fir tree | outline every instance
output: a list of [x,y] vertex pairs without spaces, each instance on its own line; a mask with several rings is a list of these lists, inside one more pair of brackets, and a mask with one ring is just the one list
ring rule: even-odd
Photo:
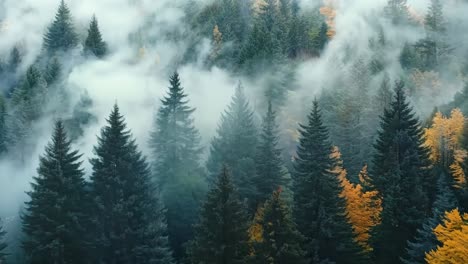
[[191,263],[196,264],[240,264],[245,263],[248,255],[248,220],[243,203],[240,200],[236,190],[226,167],[223,167],[222,172],[214,186],[207,195],[206,200],[201,209],[199,222],[195,226],[195,239],[191,241],[188,253]]
[[415,238],[407,243],[407,256],[401,260],[406,264],[425,264],[425,254],[435,249],[440,245],[433,231],[434,228],[442,222],[445,212],[450,211],[457,207],[457,201],[454,194],[449,185],[447,179],[447,175],[442,173],[439,177],[437,185],[437,194],[434,202],[432,206],[432,216],[426,219],[417,231]]
[[372,237],[375,256],[377,263],[398,263],[404,252],[405,243],[414,236],[417,228],[421,226],[429,212],[430,204],[429,194],[433,192],[434,180],[432,174],[428,169],[430,165],[429,156],[429,149],[425,147],[423,137],[424,133],[420,124],[406,98],[404,91],[404,85],[401,81],[396,83],[395,95],[390,108],[385,110],[381,120],[381,127],[377,141],[374,147],[375,151],[371,173],[373,183],[382,198],[382,206],[383,210],[381,215],[382,223],[374,229]]
[[[203,170],[200,165],[200,155],[202,151],[200,144],[200,135],[194,124],[193,114],[195,109],[189,106],[189,102],[180,82],[178,72],[170,77],[170,85],[168,93],[161,101],[162,105],[155,117],[154,128],[149,142],[153,156],[153,167],[156,181],[161,189],[163,200],[167,208],[167,217],[170,241],[177,257],[181,257],[184,253],[183,244],[192,238],[192,227],[197,215],[197,209],[205,191],[205,184],[203,176]],[[184,208],[183,212],[180,208]]]
[[1,218],[0,220],[0,263],[4,263],[8,255],[6,252],[7,246],[8,246],[4,240],[5,234],[6,236],[6,232],[4,229],[3,224]]
[[85,53],[92,54],[94,54],[96,57],[101,58],[106,55],[107,51],[107,46],[105,42],[103,41],[101,33],[98,26],[98,22],[95,15],[94,17],[93,15],[88,31],[88,35],[86,40],[84,49]]
[[22,218],[25,237],[23,247],[29,259],[29,263],[87,263],[86,223],[86,213],[87,207],[84,174],[80,163],[81,156],[78,152],[71,149],[71,143],[68,139],[61,121],[56,121],[52,140],[45,149],[45,155],[40,157],[40,163],[37,176],[33,178],[32,189],[28,194],[30,199],[26,204],[25,213]]
[[95,245],[97,258],[93,263],[174,263],[171,254],[166,233],[165,211],[157,195],[156,189],[151,180],[151,175],[149,167],[143,155],[138,150],[130,131],[126,129],[126,123],[116,104],[108,119],[108,124],[102,129],[98,140],[98,144],[94,149],[95,157],[90,160],[93,168],[91,188],[91,193],[94,200],[95,232]]
[[328,130],[323,124],[317,101],[314,101],[313,109],[309,116],[307,125],[300,125],[299,133],[300,133],[299,145],[297,149],[297,155],[294,162],[294,209],[294,215],[299,230],[306,238],[306,249],[310,258],[316,262],[327,261],[341,263],[357,263],[362,260],[361,250],[354,240],[352,228],[348,221],[345,211],[346,202],[344,198],[340,196],[342,189],[338,174],[332,171],[337,161],[331,156],[332,148],[329,142]]
[[387,5],[384,10],[384,15],[391,20],[393,24],[403,24],[408,22],[410,18],[410,13],[409,15],[408,9],[407,0],[389,0]]
[[217,135],[211,142],[210,156],[207,163],[209,175],[209,179],[212,183],[224,163],[230,168],[232,174],[233,182],[239,190],[240,195],[242,199],[248,199],[252,206],[254,206],[257,191],[253,182],[255,175],[255,159],[257,147],[257,129],[254,120],[254,114],[244,93],[242,86],[239,84],[232,100],[226,111],[222,115],[220,124],[217,131]]
[[253,243],[253,250],[251,259],[251,263],[285,264],[286,263],[305,264],[310,262],[305,257],[306,251],[302,249],[303,236],[299,233],[293,220],[288,206],[281,196],[281,190],[272,192],[274,193],[261,209],[262,211],[261,217],[253,224],[258,225],[257,229],[259,233],[256,239]]
[[270,197],[272,192],[282,186],[284,187],[287,183],[285,177],[287,173],[281,157],[281,149],[279,149],[279,144],[278,127],[276,119],[276,113],[272,108],[271,101],[268,105],[268,110],[264,119],[257,152],[256,161],[256,170],[255,185],[258,192],[257,203],[262,203]]
[[56,57],[52,59],[47,66],[45,74],[45,80],[46,80],[48,85],[50,85],[54,83],[60,78],[62,67],[60,63]]
[[46,33],[44,37],[44,47],[47,52],[53,53],[59,51],[66,51],[73,48],[77,46],[78,42],[78,37],[73,26],[73,23],[70,11],[68,7],[63,0],[61,0],[58,10],[55,16],[55,20],[53,22],[48,28]]
[[22,56],[18,48],[18,47],[15,46],[11,51],[10,54],[9,62],[8,64],[10,72],[15,72],[21,63],[22,61]]

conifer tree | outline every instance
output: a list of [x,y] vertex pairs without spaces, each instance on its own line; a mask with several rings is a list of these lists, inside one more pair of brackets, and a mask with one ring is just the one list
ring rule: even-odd
[[278,127],[276,119],[276,113],[273,109],[270,101],[268,105],[268,110],[264,118],[257,151],[256,162],[256,170],[255,185],[258,192],[257,203],[262,203],[270,197],[272,192],[282,186],[284,187],[287,183],[285,176],[287,172],[284,166],[281,156],[281,149],[279,149],[279,144]]
[[436,237],[433,232],[433,229],[442,222],[445,212],[450,211],[457,207],[457,201],[453,192],[448,183],[447,176],[443,172],[439,177],[437,185],[437,194],[434,202],[432,206],[432,216],[426,219],[417,231],[415,238],[407,243],[407,256],[401,260],[406,264],[425,264],[425,254],[436,249],[439,244]]
[[98,22],[96,16],[93,16],[88,30],[88,35],[85,42],[84,52],[90,54],[94,54],[96,57],[101,58],[106,55],[107,51],[107,46],[105,42],[103,41],[101,33],[98,26]]
[[310,258],[315,262],[326,261],[340,263],[357,263],[362,260],[361,248],[356,244],[351,226],[348,221],[345,211],[346,202],[344,198],[340,196],[342,189],[338,174],[332,171],[337,161],[331,154],[332,148],[329,139],[328,129],[323,125],[321,113],[317,101],[314,101],[313,109],[308,116],[307,125],[301,125],[299,130],[300,138],[294,165],[294,210],[294,215],[299,230],[306,238],[306,249]]
[[236,189],[225,166],[222,171],[214,186],[207,194],[206,200],[201,209],[199,222],[195,226],[195,238],[190,244],[188,252],[191,264],[240,264],[245,263],[248,255],[248,230],[249,224],[247,215],[243,204],[240,200]]
[[10,53],[9,63],[8,64],[10,72],[15,72],[21,63],[22,61],[22,56],[17,46],[14,46]]
[[8,255],[6,251],[7,247],[8,246],[4,240],[5,234],[6,236],[6,232],[4,229],[3,224],[1,218],[0,221],[0,263],[4,263],[7,256]]
[[387,5],[384,10],[385,16],[391,20],[393,24],[403,24],[408,22],[410,17],[408,10],[407,0],[389,0]]
[[61,1],[53,22],[48,28],[46,33],[44,36],[44,49],[50,53],[53,53],[59,51],[67,51],[75,47],[78,43],[78,37],[73,26],[72,16],[69,9],[64,0]]
[[378,263],[398,263],[404,252],[405,243],[415,235],[416,229],[420,227],[430,211],[430,194],[435,192],[433,188],[435,184],[432,174],[428,169],[430,167],[429,150],[424,144],[424,132],[419,122],[405,96],[403,82],[398,81],[395,88],[395,95],[390,108],[385,110],[381,120],[381,127],[378,138],[374,147],[375,151],[371,173],[372,181],[382,200],[381,224],[374,228],[372,236],[375,258]]
[[138,151],[137,146],[129,130],[127,130],[125,120],[116,104],[107,120],[108,124],[102,129],[98,140],[98,144],[94,149],[95,157],[90,160],[93,168],[91,179],[91,192],[94,204],[95,242],[97,258],[94,263],[152,263],[169,264],[174,263],[166,234],[167,228],[165,218],[165,211],[152,181],[149,167],[144,156]]
[[166,96],[161,100],[162,105],[155,116],[154,127],[149,143],[153,154],[153,162],[154,176],[158,185],[161,190],[164,204],[167,208],[167,216],[169,236],[176,257],[181,257],[184,253],[183,244],[193,237],[192,227],[197,215],[197,211],[205,191],[205,184],[203,176],[203,170],[200,164],[200,157],[202,150],[200,146],[200,135],[194,124],[193,114],[195,109],[189,106],[189,102],[180,81],[177,71],[171,76],[169,90]]
[[255,177],[255,162],[257,146],[257,128],[255,124],[253,111],[251,109],[249,102],[244,93],[242,86],[239,84],[230,104],[227,109],[222,115],[220,124],[217,131],[217,135],[211,142],[210,156],[207,162],[207,166],[209,174],[209,179],[212,183],[216,177],[217,173],[225,163],[231,170],[233,182],[239,190],[240,195],[242,199],[248,199],[253,207],[257,191],[253,182]]
[[254,225],[258,225],[256,238],[253,242],[253,251],[251,255],[251,263],[260,263],[283,264],[288,263],[305,264],[310,262],[305,258],[306,252],[302,247],[302,243],[305,239],[298,231],[294,222],[289,208],[287,204],[281,196],[281,188],[277,191],[274,191],[272,196],[266,202],[263,208],[259,208],[262,212],[261,217],[256,219]]
[[45,74],[45,80],[46,80],[48,85],[50,85],[56,82],[60,77],[62,69],[62,67],[60,63],[56,57],[55,57],[48,63]]
[[71,149],[71,143],[68,139],[61,121],[56,121],[51,143],[47,145],[44,155],[40,157],[40,162],[37,176],[33,178],[32,189],[28,194],[31,200],[25,203],[25,212],[22,218],[23,229],[25,236],[23,247],[31,263],[87,263],[88,251],[86,237],[86,212],[88,206],[86,189],[83,171],[81,167],[81,155],[76,151]]
[[2,95],[0,95],[0,156],[7,151],[7,125],[6,120],[7,116],[6,105],[6,101]]

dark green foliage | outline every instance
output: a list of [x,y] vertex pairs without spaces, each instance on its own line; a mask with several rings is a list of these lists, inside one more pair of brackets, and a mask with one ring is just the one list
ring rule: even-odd
[[61,75],[62,67],[60,63],[56,57],[52,59],[47,66],[45,74],[45,80],[46,80],[48,85],[54,84],[60,77]]
[[374,228],[372,237],[376,263],[398,263],[400,258],[404,255],[406,241],[412,238],[430,211],[430,193],[434,192],[435,181],[429,168],[430,164],[429,157],[429,149],[425,147],[422,127],[407,100],[404,91],[404,85],[401,81],[396,83],[395,95],[390,108],[385,110],[381,120],[381,127],[375,147],[375,153],[371,170],[372,182],[383,200],[382,204],[383,210],[381,215],[382,221],[380,225]]
[[402,261],[406,264],[422,264],[426,263],[425,258],[426,253],[437,248],[440,244],[433,232],[434,228],[441,223],[445,212],[450,211],[457,207],[457,201],[454,194],[449,185],[447,177],[444,173],[441,173],[438,180],[437,187],[437,194],[434,202],[432,206],[432,216],[426,219],[418,230],[414,239],[408,242],[407,251],[407,256]]
[[106,55],[107,51],[107,46],[105,42],[103,41],[101,33],[98,26],[98,22],[95,16],[92,17],[88,31],[88,35],[85,42],[84,51],[87,54],[94,54],[95,57],[101,58]]
[[314,49],[320,53],[325,47],[329,40],[327,33],[328,31],[328,27],[326,23],[324,21],[321,25],[317,35],[315,39],[314,40]]
[[87,197],[83,170],[81,168],[81,156],[78,152],[71,149],[71,144],[66,135],[62,122],[56,122],[52,140],[46,148],[45,155],[40,157],[40,164],[37,171],[38,175],[33,178],[32,189],[28,194],[31,200],[25,203],[26,209],[22,217],[24,237],[23,247],[29,259],[28,263],[87,263],[87,257],[86,224],[87,220],[86,213],[88,209]]
[[78,42],[78,37],[73,26],[73,23],[70,11],[68,7],[63,0],[62,0],[55,16],[55,19],[52,23],[48,28],[46,33],[44,36],[44,46],[45,50],[51,53],[62,51],[67,51],[77,46]]
[[[463,185],[458,188],[457,188],[455,193],[457,197],[458,201],[458,203],[460,206],[460,211],[464,212],[468,212],[468,159],[465,158],[462,164],[462,166],[465,176],[465,180]],[[465,124],[462,137],[461,146],[463,149],[468,150],[468,121],[467,123],[465,119]]]
[[416,53],[414,46],[410,45],[409,43],[405,43],[405,44],[402,49],[399,60],[402,67],[404,69],[409,70],[407,69],[418,68],[419,66],[419,60]]
[[306,251],[301,247],[304,240],[303,236],[299,233],[293,220],[288,206],[281,196],[281,191],[275,191],[269,200],[267,201],[262,209],[263,216],[257,224],[262,226],[261,242],[253,242],[253,255],[250,262],[252,263],[287,264],[285,263],[303,264],[310,263],[305,257]]
[[220,124],[217,131],[217,135],[211,142],[210,156],[207,163],[210,181],[214,182],[223,165],[226,164],[230,169],[234,183],[239,190],[240,195],[242,199],[248,199],[253,211],[257,191],[253,182],[255,175],[255,162],[257,146],[257,129],[254,119],[254,114],[244,93],[241,85],[239,85],[231,102],[227,109],[222,115]]
[[195,109],[190,107],[188,99],[181,85],[178,73],[174,73],[170,79],[170,85],[168,93],[161,101],[162,105],[155,117],[154,128],[149,142],[153,156],[153,168],[156,181],[161,189],[163,200],[167,208],[167,219],[171,244],[177,258],[181,257],[184,253],[183,244],[192,238],[192,227],[197,215],[197,209],[205,192],[204,172],[200,165],[200,155],[202,151],[199,132],[194,126],[193,114]]
[[272,108],[271,102],[269,103],[267,112],[264,118],[257,151],[256,162],[256,176],[254,182],[258,193],[256,201],[257,204],[262,203],[268,199],[273,191],[277,190],[280,186],[284,187],[287,183],[285,176],[286,176],[287,172],[282,161],[281,152],[279,145],[278,127],[276,119],[276,113]]
[[91,113],[91,109],[93,105],[93,101],[85,91],[80,97],[79,102],[75,106],[71,118],[64,121],[66,127],[69,132],[71,140],[75,140],[81,136],[83,136],[85,127],[93,123],[97,122],[97,118]]
[[3,224],[1,218],[0,221],[0,263],[4,263],[5,260],[8,255],[6,252],[7,246],[8,246],[4,240],[5,234],[6,236],[6,232],[4,229]]
[[306,238],[305,248],[309,256],[315,263],[325,261],[340,263],[358,263],[362,261],[361,250],[355,242],[351,226],[348,222],[345,210],[345,200],[340,195],[342,188],[337,173],[332,171],[338,160],[330,156],[332,150],[327,129],[323,124],[317,101],[314,101],[313,111],[309,114],[307,125],[300,125],[299,133],[300,133],[299,145],[297,149],[297,155],[294,162],[294,211],[294,215],[299,230]]
[[201,209],[199,222],[195,226],[195,238],[190,244],[188,254],[190,259],[190,263],[197,264],[241,264],[245,263],[248,253],[248,235],[249,221],[243,204],[240,200],[236,190],[226,167],[224,167],[212,189],[208,192],[206,200]]
[[22,56],[18,48],[18,47],[15,46],[11,51],[10,54],[9,62],[8,64],[10,72],[15,72],[22,61]]
[[166,233],[165,211],[158,197],[157,191],[151,180],[151,175],[149,167],[143,155],[138,150],[130,131],[126,129],[126,124],[116,104],[108,119],[108,123],[101,131],[98,141],[98,145],[94,147],[95,158],[90,160],[93,167],[91,191],[94,202],[95,244],[96,258],[93,263],[174,263],[171,254]]

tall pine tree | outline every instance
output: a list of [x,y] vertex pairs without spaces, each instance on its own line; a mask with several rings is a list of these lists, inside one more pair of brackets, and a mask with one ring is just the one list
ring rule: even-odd
[[253,182],[255,175],[255,162],[257,146],[257,129],[254,119],[254,112],[252,111],[248,100],[244,93],[242,86],[239,84],[232,100],[226,111],[222,115],[220,124],[217,131],[217,135],[211,142],[210,156],[207,162],[207,166],[209,174],[209,181],[214,182],[217,174],[221,169],[223,164],[226,164],[231,170],[233,181],[238,189],[242,199],[248,199],[250,204],[254,206],[257,191]]
[[23,244],[24,249],[29,259],[29,263],[87,263],[88,251],[86,237],[86,212],[88,208],[86,186],[81,165],[81,156],[78,152],[71,149],[71,143],[68,139],[61,121],[56,121],[52,140],[45,149],[45,155],[41,156],[37,176],[33,178],[32,189],[28,194],[31,200],[25,203],[25,212],[22,218],[25,237]]
[[200,135],[194,124],[193,114],[195,109],[189,106],[189,102],[180,82],[178,72],[170,77],[170,85],[168,93],[161,101],[162,105],[155,116],[154,127],[149,143],[152,150],[153,160],[153,167],[156,181],[161,189],[163,200],[167,208],[167,219],[171,244],[178,258],[184,255],[183,244],[193,237],[192,227],[197,215],[197,211],[205,191],[205,184],[203,176],[203,170],[200,164],[200,155],[202,151],[200,144]]
[[201,209],[199,222],[195,227],[195,239],[190,243],[189,252],[189,256],[191,264],[241,264],[245,263],[248,255],[248,229],[249,225],[248,218],[243,204],[239,199],[238,194],[229,174],[226,167],[223,167],[222,171],[213,187],[207,195],[206,200]]
[[165,211],[159,198],[155,186],[151,180],[150,170],[144,156],[138,150],[130,131],[126,129],[126,123],[116,104],[108,119],[108,124],[102,129],[98,140],[98,144],[94,149],[95,157],[90,160],[93,168],[91,188],[91,192],[94,203],[95,242],[96,256],[94,263],[154,263],[167,264],[174,263],[168,241],[166,231]]
[[270,197],[272,192],[276,190],[281,186],[285,186],[287,183],[286,176],[287,172],[281,157],[281,150],[278,145],[279,145],[278,127],[276,119],[276,113],[273,109],[270,101],[268,105],[268,110],[264,118],[257,151],[256,162],[256,176],[254,182],[258,193],[256,201],[257,203],[263,203]]
[[273,192],[270,199],[265,203],[264,207],[260,209],[262,213],[260,218],[253,224],[257,226],[258,234],[253,242],[253,250],[251,259],[251,263],[285,264],[286,263],[305,264],[310,262],[305,258],[306,252],[302,247],[302,243],[304,238],[298,231],[292,217],[290,210],[288,206],[281,196],[281,189]]
[[68,7],[63,0],[61,0],[59,7],[55,16],[55,19],[52,23],[48,28],[46,33],[44,36],[44,47],[47,52],[53,53],[59,51],[67,51],[77,46],[78,42],[78,37],[73,26],[73,23],[71,13]]
[[88,35],[86,39],[84,49],[85,53],[90,54],[94,54],[95,57],[101,58],[106,55],[107,51],[107,46],[105,42],[103,41],[101,33],[98,26],[98,22],[96,16],[93,16],[88,30]]
[[394,98],[389,109],[385,110],[381,120],[381,127],[375,146],[375,153],[371,170],[372,182],[382,198],[382,205],[381,224],[373,230],[372,241],[376,262],[381,263],[399,263],[399,258],[404,255],[406,241],[412,238],[416,233],[416,229],[421,226],[425,218],[430,212],[430,199],[429,194],[435,191],[433,187],[435,183],[432,173],[428,169],[430,165],[429,156],[429,149],[424,145],[423,130],[405,95],[403,82],[399,81],[396,85]]
[[359,263],[362,259],[362,250],[355,242],[352,228],[348,221],[345,211],[346,201],[340,195],[342,191],[338,173],[332,171],[338,161],[332,155],[332,147],[329,141],[328,129],[323,125],[321,113],[317,101],[314,101],[313,108],[308,117],[308,125],[300,125],[299,133],[300,133],[299,145],[297,149],[297,155],[294,162],[294,206],[293,210],[298,229],[306,238],[305,248],[309,257],[315,262],[326,261],[340,263]]

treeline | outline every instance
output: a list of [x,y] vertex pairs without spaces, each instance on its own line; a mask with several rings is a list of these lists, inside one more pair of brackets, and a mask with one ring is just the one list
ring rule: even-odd
[[[342,162],[339,150],[332,145],[318,102],[314,102],[306,122],[300,125],[297,151],[292,162],[292,170],[288,172],[278,144],[278,119],[271,103],[259,130],[248,100],[239,86],[220,122],[216,137],[212,141],[206,169],[201,165],[199,133],[193,124],[193,110],[176,73],[170,78],[170,88],[154,118],[154,126],[149,144],[152,150],[149,163],[141,153],[116,104],[99,135],[91,158],[92,172],[89,181],[84,178],[81,154],[72,147],[62,121],[56,122],[51,140],[40,159],[40,164],[32,183],[21,219],[24,236],[22,242],[26,263],[201,263],[325,263],[442,263],[453,259],[466,260],[467,219],[468,167],[460,156],[466,156],[468,131],[464,116],[458,109],[449,117],[437,114],[431,127],[423,129],[405,95],[403,82],[396,82],[390,106],[384,110],[371,166],[360,171],[358,184],[351,183]],[[8,252],[2,243],[2,257]]]

